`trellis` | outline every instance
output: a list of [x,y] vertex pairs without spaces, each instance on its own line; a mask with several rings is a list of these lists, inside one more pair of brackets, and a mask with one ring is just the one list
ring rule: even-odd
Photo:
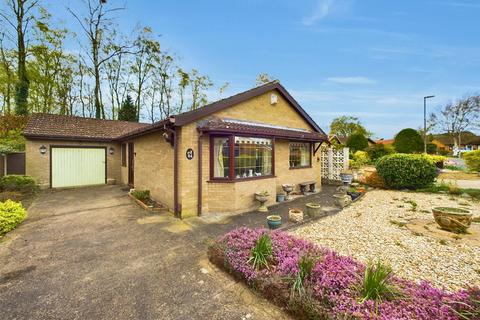
[[322,163],[321,173],[322,179],[329,181],[341,181],[340,174],[341,172],[348,169],[349,161],[349,148],[343,148],[321,147],[321,165]]

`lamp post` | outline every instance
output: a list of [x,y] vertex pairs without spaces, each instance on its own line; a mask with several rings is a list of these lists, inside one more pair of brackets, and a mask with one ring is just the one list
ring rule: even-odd
[[424,99],[424,134],[423,132],[424,138],[424,152],[426,155],[427,151],[427,134],[426,129],[427,131],[426,120],[426,103],[427,99],[429,99],[435,97],[434,95],[429,95],[431,96],[425,96]]

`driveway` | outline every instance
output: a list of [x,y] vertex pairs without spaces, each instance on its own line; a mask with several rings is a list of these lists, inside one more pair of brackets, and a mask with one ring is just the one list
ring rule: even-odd
[[47,192],[42,194],[29,209],[29,217],[19,228],[8,235],[0,244],[0,301],[1,319],[8,319],[289,319],[286,315],[266,301],[255,296],[244,286],[209,264],[205,253],[208,240],[231,229],[236,225],[221,223],[206,223],[201,218],[183,222],[167,214],[150,215],[132,203],[119,186],[106,186],[101,187]]

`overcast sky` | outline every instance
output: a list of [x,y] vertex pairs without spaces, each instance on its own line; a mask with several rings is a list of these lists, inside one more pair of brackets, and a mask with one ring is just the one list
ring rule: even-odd
[[[256,74],[266,72],[278,79],[325,130],[332,119],[341,115],[356,115],[377,137],[390,138],[403,127],[421,127],[423,119],[423,95],[437,95],[429,104],[430,110],[469,93],[480,92],[480,0],[408,0],[396,1],[374,0],[347,0],[277,1],[257,0],[180,1],[127,0],[125,11],[117,14],[120,28],[126,32],[138,23],[150,26],[161,35],[163,47],[178,54],[187,68],[195,68],[208,75],[218,84],[229,82],[228,95],[253,87]],[[50,1],[50,9],[71,28],[75,29],[74,21],[65,10],[65,6],[79,1]]]

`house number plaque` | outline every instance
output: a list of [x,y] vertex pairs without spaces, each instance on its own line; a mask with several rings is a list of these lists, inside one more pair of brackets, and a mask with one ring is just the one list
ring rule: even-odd
[[187,149],[186,153],[186,157],[188,160],[192,160],[194,157],[194,153],[193,149],[189,148],[190,149]]

